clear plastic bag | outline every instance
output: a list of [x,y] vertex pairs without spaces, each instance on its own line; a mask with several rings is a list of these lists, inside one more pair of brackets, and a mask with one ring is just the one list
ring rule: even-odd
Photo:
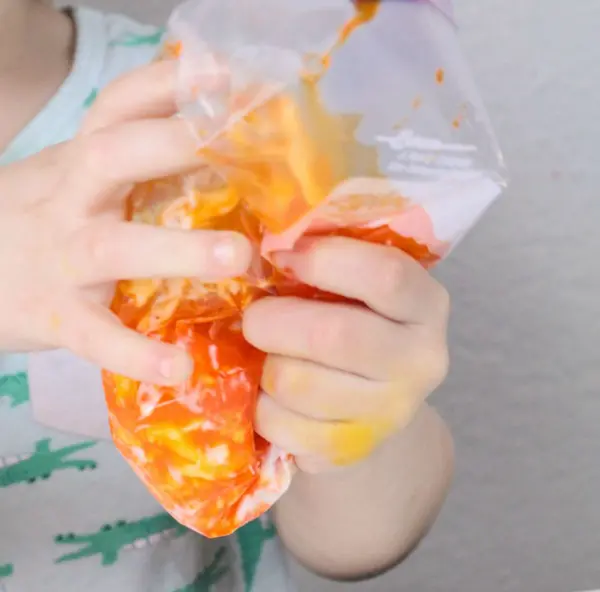
[[202,165],[194,175],[154,181],[137,187],[130,196],[130,218],[153,224],[191,228],[232,229],[246,233],[258,249],[249,275],[217,284],[204,284],[194,279],[121,282],[112,307],[126,325],[146,334],[187,348],[196,363],[192,378],[179,388],[162,388],[105,373],[104,379],[112,433],[117,446],[164,507],[181,523],[209,537],[227,535],[264,512],[285,492],[293,476],[294,460],[253,433],[253,418],[265,355],[244,341],[240,322],[245,307],[264,295],[287,295],[336,300],[335,296],[301,285],[270,263],[269,253],[290,248],[304,235],[341,235],[401,248],[428,268],[445,256],[501,192],[505,181],[502,159],[484,109],[463,58],[445,0],[438,0],[440,11],[427,1],[317,0],[192,0],[176,10],[170,22],[170,35],[163,58],[179,60],[180,112],[197,136]]

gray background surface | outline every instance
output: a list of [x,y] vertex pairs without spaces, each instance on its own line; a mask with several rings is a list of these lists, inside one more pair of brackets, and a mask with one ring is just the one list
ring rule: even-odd
[[[321,583],[303,573],[302,592],[350,590],[386,592],[572,592],[600,588],[600,287],[600,0],[456,0],[461,36],[504,147],[512,178],[511,190],[438,272],[455,296],[452,330],[453,368],[451,379],[435,399],[451,424],[457,440],[459,465],[455,488],[439,522],[420,550],[404,567],[374,583],[347,587]],[[162,22],[173,5],[172,0],[97,0],[89,2],[99,8],[125,11],[144,20]]]

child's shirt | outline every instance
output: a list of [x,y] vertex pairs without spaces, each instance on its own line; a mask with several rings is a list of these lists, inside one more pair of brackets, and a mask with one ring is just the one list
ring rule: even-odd
[[[285,592],[292,589],[273,527],[266,521],[255,521],[227,539],[208,541],[178,525],[151,497],[108,440],[85,439],[44,427],[34,421],[30,406],[26,356],[0,356],[0,592],[106,592],[111,589],[120,592]],[[126,18],[82,9],[74,12],[77,28],[77,50],[72,73],[47,106],[0,156],[0,166],[19,160],[73,136],[99,90],[119,74],[152,60],[161,41],[162,31],[142,26]],[[83,383],[80,397],[85,402],[87,388]]]

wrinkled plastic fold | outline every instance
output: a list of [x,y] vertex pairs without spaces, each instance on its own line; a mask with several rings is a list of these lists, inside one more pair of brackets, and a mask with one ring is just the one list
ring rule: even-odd
[[[257,249],[247,276],[209,284],[193,278],[120,282],[112,308],[124,324],[148,336],[183,347],[194,360],[194,373],[186,383],[174,388],[160,387],[105,373],[104,380],[113,438],[120,451],[167,511],[189,528],[210,537],[226,535],[268,510],[286,491],[294,475],[294,459],[254,433],[253,421],[265,355],[244,340],[241,318],[249,304],[265,296],[296,296],[332,300],[339,298],[300,284],[285,270],[273,266],[272,253],[293,248],[301,237],[339,235],[402,249],[428,268],[446,256],[501,192],[505,182],[502,159],[484,109],[462,55],[449,16],[426,1],[271,0],[192,0],[174,11],[162,57],[179,61],[179,116],[186,119],[197,139],[199,165],[194,174],[150,181],[135,188],[128,199],[128,219],[165,227],[236,230],[249,237]],[[339,450],[340,465],[347,457]]]

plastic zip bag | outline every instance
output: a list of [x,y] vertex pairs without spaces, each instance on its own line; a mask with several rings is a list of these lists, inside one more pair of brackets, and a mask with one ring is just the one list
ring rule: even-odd
[[163,388],[104,373],[104,380],[112,434],[116,445],[154,495],[175,518],[193,530],[210,537],[226,535],[268,510],[289,487],[294,471],[294,459],[253,433],[253,419],[265,355],[245,342],[240,328],[243,311],[252,301],[267,295],[286,295],[335,300],[335,296],[303,286],[270,263],[269,254],[290,248],[305,235],[341,235],[401,248],[427,267],[444,258],[501,192],[505,181],[502,159],[485,112],[458,45],[455,30],[449,18],[427,1],[391,0],[193,0],[179,7],[172,16],[163,58],[179,60],[180,112],[196,135],[202,166],[192,175],[153,181],[136,187],[129,198],[129,217],[145,223],[194,229],[225,229],[243,232],[256,244],[256,257],[247,276],[210,285],[194,279],[120,282],[112,308],[126,325],[152,337],[180,345],[192,355],[195,365],[192,378],[178,388]]

